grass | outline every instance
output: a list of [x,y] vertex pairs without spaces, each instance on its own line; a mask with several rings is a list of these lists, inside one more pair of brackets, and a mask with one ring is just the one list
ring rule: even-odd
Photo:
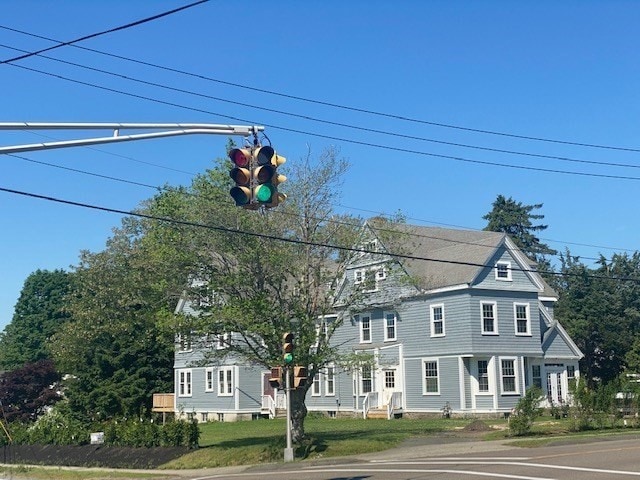
[[[304,445],[296,446],[296,459],[317,459],[377,452],[398,446],[404,441],[412,438],[438,435],[446,431],[448,435],[464,435],[464,427],[475,419],[430,419],[364,420],[360,418],[343,418],[333,419],[310,414],[305,421],[305,431],[309,438]],[[215,422],[201,424],[200,448],[161,467],[164,469],[193,469],[282,462],[285,445],[285,419],[223,423]],[[611,425],[607,428],[572,433],[570,419],[555,420],[548,417],[540,417],[534,426],[530,435],[518,438],[509,436],[506,420],[484,419],[485,423],[497,428],[490,432],[474,434],[478,440],[508,440],[511,445],[525,447],[537,447],[556,443],[590,441],[597,437],[623,433],[640,433],[637,428],[622,428],[618,425]],[[82,479],[99,480],[108,478],[161,480],[167,477],[158,474],[117,472],[109,471],[16,466],[0,468],[0,477],[57,480],[77,480]]]
[[11,467],[0,467],[0,478],[27,478],[30,480],[106,480],[112,479],[129,480],[165,480],[170,476],[147,473],[132,473],[109,470],[68,469],[66,468],[50,467],[13,466]]
[[[296,448],[296,458],[325,458],[368,453],[385,450],[399,445],[408,438],[428,435],[463,427],[473,420],[455,419],[434,419],[414,420],[402,419],[391,421],[342,418],[334,419],[310,415],[305,422],[305,431],[309,440]],[[211,422],[201,425],[201,437],[199,449],[167,464],[162,468],[205,468],[282,461],[285,444],[285,419],[230,423]]]

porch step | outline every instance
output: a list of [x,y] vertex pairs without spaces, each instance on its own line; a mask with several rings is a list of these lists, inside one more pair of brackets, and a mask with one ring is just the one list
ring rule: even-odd
[[387,419],[387,411],[386,406],[385,408],[381,408],[371,409],[367,412],[367,419]]

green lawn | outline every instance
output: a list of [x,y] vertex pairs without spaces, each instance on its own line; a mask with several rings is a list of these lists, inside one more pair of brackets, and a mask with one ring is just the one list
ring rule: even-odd
[[[405,439],[433,434],[447,430],[461,429],[474,420],[453,419],[395,420],[369,420],[345,418],[336,419],[311,415],[305,420],[305,431],[309,438],[308,442],[304,445],[296,447],[296,458],[321,458],[350,455],[384,450],[397,446]],[[282,461],[285,444],[285,419],[276,419],[227,423],[212,422],[201,425],[200,449],[167,464],[165,468],[199,468],[261,463]],[[492,422],[504,425],[504,421],[496,420]]]

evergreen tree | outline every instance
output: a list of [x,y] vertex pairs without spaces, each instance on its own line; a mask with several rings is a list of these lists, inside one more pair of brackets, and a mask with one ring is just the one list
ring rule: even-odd
[[31,363],[51,357],[48,344],[50,339],[70,318],[70,313],[66,307],[66,302],[71,286],[71,274],[60,270],[51,271],[37,270],[26,279],[16,306],[12,320],[5,328],[4,332],[0,334],[0,370],[13,370],[22,366],[27,363]]
[[542,270],[547,270],[551,267],[547,256],[558,253],[543,242],[536,236],[537,232],[543,231],[549,227],[543,224],[534,225],[534,221],[543,219],[544,215],[531,212],[542,208],[543,204],[525,205],[520,202],[516,202],[512,197],[506,198],[502,195],[498,195],[492,206],[492,210],[482,218],[488,222],[484,230],[488,231],[501,232],[508,234],[516,244],[529,258],[537,263]]

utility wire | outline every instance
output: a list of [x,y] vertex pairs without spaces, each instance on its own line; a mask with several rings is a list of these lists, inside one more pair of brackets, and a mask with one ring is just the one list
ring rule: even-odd
[[145,18],[116,27],[80,37],[73,40],[59,42],[55,45],[37,51],[31,52],[15,57],[0,61],[0,64],[6,64],[22,60],[39,54],[66,46],[71,46],[74,44],[93,38],[123,30],[165,17],[201,4],[208,2],[208,0],[198,0],[196,2],[186,5]]
[[[640,152],[640,148],[623,147],[570,141],[541,137],[516,134],[505,132],[481,129],[430,121],[399,115],[345,105],[299,96],[274,91],[223,80],[157,64],[110,53],[70,43],[72,47],[98,54],[166,71],[220,84],[294,100],[350,111],[414,123],[483,134],[557,144],[629,152]],[[33,37],[64,44],[66,42],[1,25],[0,28]]]
[[[101,174],[39,161],[15,154],[7,154],[10,156],[28,162],[90,176],[106,179],[111,181],[144,187],[159,192],[166,192],[170,191],[172,187],[162,186],[157,186]],[[443,241],[455,244],[494,248],[489,246],[480,243],[439,237],[435,235],[413,232],[401,232],[405,235],[416,238],[424,238]],[[201,198],[205,200],[214,199],[208,197],[185,191],[180,191],[183,195],[195,198]],[[332,218],[326,222],[341,225],[353,226],[352,222],[343,221]],[[280,210],[275,210],[274,214],[293,217],[300,217],[300,215]],[[391,233],[397,233],[396,230],[376,227],[376,231]],[[595,261],[599,258],[583,256],[577,256],[582,259]],[[479,231],[476,229],[470,229],[466,227],[456,226],[456,228]],[[310,218],[318,220],[321,218],[311,215]],[[386,215],[383,212],[369,212]],[[554,255],[549,255],[560,257],[561,253]],[[505,247],[510,251],[513,249]],[[352,208],[340,205],[338,205],[347,208]]]
[[[272,124],[261,123],[267,127],[298,134],[310,136],[348,143],[391,151],[451,160],[474,164],[541,172],[548,173],[623,180],[640,181],[640,177],[582,172],[518,165],[472,159],[456,156],[440,154],[374,143],[339,137],[285,127]],[[38,73],[74,83],[160,104],[205,114],[218,116],[236,121],[248,123],[255,123],[253,121],[200,108],[192,107],[116,89],[79,80],[21,65],[9,64],[14,67]]]
[[[158,83],[111,71],[39,54],[40,57],[52,61],[103,74],[145,85],[198,97],[269,112],[329,125],[347,128],[359,131],[437,144],[506,154],[585,164],[629,168],[640,168],[639,164],[620,163],[588,160],[552,155],[467,144],[405,134],[398,132],[377,129],[339,122],[281,110],[258,105],[241,102]],[[18,51],[26,52],[25,50],[0,43],[0,47]]]
[[[0,191],[4,192],[62,204],[90,209],[162,222],[172,224],[206,229],[282,242],[286,243],[319,247],[357,253],[366,253],[379,256],[386,256],[397,259],[403,259],[425,261],[437,263],[476,267],[481,268],[493,268],[493,265],[451,260],[444,260],[398,253],[381,252],[354,247],[350,247],[277,236],[238,229],[234,229],[217,225],[210,225],[166,217],[162,217],[133,211],[128,211],[52,197],[23,191],[0,187]],[[574,276],[632,282],[640,283],[640,278],[626,277],[615,277],[593,274],[584,275],[558,272],[546,272],[551,275],[562,276]],[[511,270],[527,273],[538,273],[537,269],[523,269],[515,267]]]

